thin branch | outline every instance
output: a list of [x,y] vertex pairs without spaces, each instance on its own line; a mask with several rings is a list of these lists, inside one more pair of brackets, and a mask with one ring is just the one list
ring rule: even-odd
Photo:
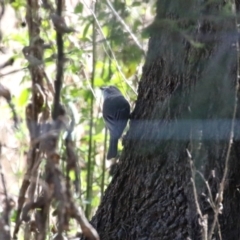
[[1,20],[5,12],[5,1],[4,0],[0,0],[1,11],[0,14],[0,23],[1,21]]
[[14,58],[13,57],[7,60],[7,61],[2,64],[0,64],[0,69],[2,69],[8,66],[12,66],[12,65],[14,62]]
[[12,112],[13,116],[14,124],[15,128],[17,128],[18,122],[17,114],[16,113],[15,108],[11,100],[11,94],[9,90],[0,83],[0,97],[6,98],[5,99],[8,104],[8,105]]
[[73,210],[72,213],[73,216],[77,221],[81,227],[83,234],[87,239],[94,240],[98,240],[100,239],[98,234],[97,232],[88,221],[80,208],[80,211],[71,201],[71,209]]
[[197,190],[195,182],[195,171],[193,165],[193,161],[192,156],[188,149],[186,149],[187,154],[191,171],[191,180],[190,178],[193,187],[193,191],[194,199],[196,207],[196,209],[201,221],[202,233],[202,238],[203,240],[207,240],[207,220],[205,215],[204,217],[200,208],[198,197]]
[[[208,182],[204,177],[202,173],[201,172],[197,170],[196,172],[198,173],[204,182],[207,188],[210,200],[209,199],[209,203],[213,210],[215,212],[217,208],[213,199],[212,193]],[[217,223],[218,229],[219,239],[222,240],[221,229],[218,219],[217,218]]]
[[[4,228],[1,228],[0,230],[1,232],[4,231],[3,235],[4,234],[6,235],[7,239],[10,239],[10,229],[9,214],[9,210],[8,212],[9,206],[9,200],[7,190],[5,178],[3,172],[1,161],[2,146],[0,142],[0,170],[1,180],[3,188],[3,190],[5,197],[5,207],[4,212],[6,213],[2,215],[5,215],[5,218],[0,219],[0,220],[4,221]],[[8,228],[7,232],[6,230],[4,230]],[[6,225],[8,227],[6,228]]]
[[106,151],[107,147],[107,129],[105,126],[104,137],[104,145],[103,154],[102,169],[101,184],[101,199],[103,198],[105,185],[105,179],[106,163],[106,153],[107,149]]
[[[39,15],[39,2],[34,0],[28,0],[26,3],[26,20],[28,28],[29,38],[29,46],[25,46],[23,49],[23,53],[25,57],[30,63],[28,67],[31,76],[32,82],[32,95],[31,102],[27,105],[25,113],[26,115],[26,121],[27,127],[29,131],[30,137],[30,144],[27,155],[27,167],[26,172],[23,179],[18,198],[18,207],[16,213],[16,222],[15,227],[13,233],[13,239],[18,239],[17,235],[21,225],[22,221],[21,216],[22,212],[25,202],[25,198],[26,192],[28,192],[28,196],[33,202],[35,195],[35,184],[31,184],[31,189],[29,190],[31,178],[36,172],[32,170],[33,166],[39,159],[40,152],[37,144],[32,147],[32,142],[38,135],[39,125],[38,121],[39,115],[42,111],[45,96],[36,91],[36,85],[39,86],[40,90],[44,89],[43,86],[43,79],[37,64],[31,64],[36,60],[42,62],[43,56],[43,42],[40,36],[40,31],[41,19]],[[30,235],[30,231],[25,233]]]
[[17,114],[15,108],[14,103],[13,105],[12,101],[7,101],[8,105],[12,112],[13,116],[14,127],[17,129],[18,127],[18,122],[19,124]]
[[24,70],[28,69],[28,67],[24,67],[24,68],[14,70],[7,73],[1,74],[0,73],[0,77],[2,77],[16,73]]
[[[92,164],[92,155],[93,143],[92,139],[93,133],[93,129],[94,109],[94,97],[95,96],[91,95],[90,104],[90,121],[89,126],[90,124],[89,137],[89,146],[88,153],[87,172],[87,192],[86,197],[89,202],[86,207],[86,209],[85,213],[88,219],[90,217],[91,211],[92,188],[92,171],[93,173]],[[91,85],[91,89],[95,88],[94,87],[94,83],[96,66],[96,22],[94,19],[92,27],[93,31],[92,38],[93,51],[92,64],[92,68]],[[97,2],[95,4],[93,1],[93,10],[92,10],[95,14]]]
[[[55,121],[57,117],[58,117],[60,108],[60,94],[62,86],[63,78],[64,58],[64,50],[63,37],[61,33],[60,32],[56,32],[56,36],[57,52],[57,73],[55,83],[55,91],[53,107],[53,112],[52,116]],[[62,13],[62,4],[63,6],[62,0],[58,0],[57,3],[57,10],[56,14],[61,17]]]
[[197,170],[196,172],[198,173],[204,182],[207,188],[210,199],[210,204],[214,211],[215,211],[215,205],[212,194],[208,181],[206,180],[201,172]]
[[67,164],[66,168],[67,172],[67,184],[66,182],[67,188],[70,188],[70,170],[74,170],[75,174],[75,178],[74,182],[75,188],[76,193],[80,195],[81,196],[80,192],[81,186],[81,182],[79,177],[80,175],[80,166],[77,154],[76,153],[74,147],[74,143],[72,139],[72,133],[74,129],[75,124],[75,120],[73,112],[71,108],[70,109],[70,113],[71,121],[70,126],[69,126],[67,131],[67,135],[65,139],[66,155],[66,160]]
[[[105,178],[106,160],[107,144],[107,134],[108,132],[106,127],[105,126],[104,137],[104,143],[103,156],[102,171],[101,192],[101,199],[103,198],[105,185]],[[112,74],[112,70],[111,66],[112,60],[111,58],[108,58],[108,78],[110,79]],[[112,46],[112,41],[110,41],[110,46]]]
[[125,76],[121,70],[121,67],[120,67],[113,51],[109,43],[109,41],[107,41],[106,37],[105,37],[100,24],[95,14],[92,10],[92,9],[89,8],[85,1],[86,0],[83,0],[83,2],[89,11],[90,11],[94,18],[97,26],[98,26],[98,28],[102,36],[105,40],[105,42],[111,54],[111,56],[109,55],[107,50],[104,47],[104,49],[106,53],[109,57],[109,58],[113,58],[114,62],[116,65],[118,71],[123,79],[126,83],[132,90],[137,96],[137,92],[136,91],[127,80]]
[[[227,151],[225,162],[225,166],[223,176],[219,186],[218,195],[215,205],[216,205],[216,210],[214,213],[214,219],[211,227],[209,232],[208,239],[212,239],[212,236],[216,225],[218,221],[218,216],[220,212],[220,206],[222,203],[223,199],[224,187],[228,172],[229,168],[229,163],[231,150],[234,136],[234,129],[236,116],[238,103],[239,80],[240,72],[240,68],[239,53],[240,49],[239,44],[239,40],[238,38],[236,42],[237,62],[237,72],[236,76],[235,95],[235,99],[232,116],[231,124],[230,133]],[[236,8],[235,1],[230,0],[232,7],[233,14],[235,15],[235,25],[238,32],[238,25],[236,12]]]
[[146,58],[145,50],[144,52],[144,50],[140,44],[138,40],[131,30],[121,17],[116,11],[112,5],[108,0],[106,0],[106,2],[109,7],[112,11],[115,16],[116,16],[119,21],[127,31],[130,35],[135,43],[142,52]]

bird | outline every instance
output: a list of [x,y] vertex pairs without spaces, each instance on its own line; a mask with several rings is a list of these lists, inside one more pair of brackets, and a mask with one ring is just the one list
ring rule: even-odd
[[118,147],[118,141],[122,134],[127,124],[128,120],[130,116],[130,105],[129,103],[122,94],[120,90],[117,87],[113,86],[108,86],[106,87],[101,87],[102,92],[103,96],[103,109],[102,109],[104,121],[106,126],[110,133],[110,138],[108,151],[107,156],[107,160],[113,159],[117,157]]

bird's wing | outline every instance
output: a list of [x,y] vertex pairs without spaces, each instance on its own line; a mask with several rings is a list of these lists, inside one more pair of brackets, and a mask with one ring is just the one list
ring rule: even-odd
[[118,99],[114,99],[114,100],[110,98],[105,100],[103,108],[103,116],[107,127],[110,131],[111,136],[119,139],[122,134],[123,131],[126,126],[130,113],[130,106],[126,99],[124,97],[120,96],[119,95]]

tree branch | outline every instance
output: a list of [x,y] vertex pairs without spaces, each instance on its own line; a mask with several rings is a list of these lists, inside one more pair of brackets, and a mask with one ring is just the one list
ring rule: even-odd
[[[62,33],[56,31],[57,36],[56,34],[57,53],[57,73],[55,83],[55,92],[54,99],[53,112],[52,116],[55,121],[58,116],[59,114],[60,104],[60,94],[62,86],[63,78],[64,59],[64,49],[63,38]],[[57,3],[57,15],[61,17],[62,13],[62,0],[58,0]]]

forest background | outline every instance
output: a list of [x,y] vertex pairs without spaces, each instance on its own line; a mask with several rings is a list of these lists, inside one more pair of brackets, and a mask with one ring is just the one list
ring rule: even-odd
[[[141,75],[141,68],[144,62],[144,56],[147,49],[147,37],[143,35],[143,29],[151,23],[154,13],[154,2],[128,1],[101,2],[89,1],[63,1],[62,13],[67,24],[75,30],[63,36],[65,58],[63,83],[61,93],[61,101],[74,118],[75,126],[72,135],[75,145],[75,149],[81,171],[79,182],[80,188],[76,200],[82,207],[88,219],[94,214],[100,202],[106,188],[111,178],[109,175],[110,163],[105,161],[107,141],[107,134],[101,114],[102,99],[99,87],[111,84],[119,87],[133,107],[137,96],[137,85]],[[26,20],[27,9],[30,5],[30,2],[19,0],[1,2],[1,37],[0,47],[1,53],[0,57],[1,71],[0,75],[1,92],[0,105],[1,111],[0,132],[1,154],[1,165],[5,180],[8,196],[17,204],[19,192],[26,172],[30,138],[26,122],[26,108],[32,98],[32,79],[28,66],[32,64],[25,56],[22,49],[30,44],[32,36],[30,28]],[[46,46],[43,59],[45,72],[49,78],[50,84],[54,84],[56,76],[56,64],[57,54],[56,31],[49,15],[51,9],[45,6],[46,2],[41,2],[34,11],[38,11],[39,17],[40,36]],[[63,149],[66,133],[61,136],[59,144],[60,154],[65,154]],[[0,183],[1,199],[4,199],[4,186]],[[51,104],[54,96],[49,93],[47,101]],[[16,208],[12,213],[11,221],[15,222]],[[17,129],[13,120],[13,110],[17,120]],[[44,172],[44,161],[43,161],[40,167]],[[12,96],[6,98],[6,92]],[[64,172],[65,167],[63,163],[61,167]],[[50,4],[56,7],[55,2]],[[74,179],[74,173],[70,176]]]
[[[155,239],[238,239],[240,235],[240,202],[239,185],[240,158],[239,123],[240,109],[238,104],[240,67],[239,60],[239,21],[240,1],[220,0],[211,1],[185,0],[174,1],[160,0],[155,2],[117,1],[70,2],[61,0],[54,2],[30,0],[22,1],[1,2],[1,66],[0,98],[1,116],[0,156],[1,160],[1,198],[0,239],[10,239],[10,234],[15,239],[62,239],[74,237],[92,239]],[[113,165],[105,160],[107,145],[107,133],[101,115],[102,98],[99,87],[112,84],[118,87],[130,102],[132,110],[128,131],[122,142],[124,146],[119,161]]]

